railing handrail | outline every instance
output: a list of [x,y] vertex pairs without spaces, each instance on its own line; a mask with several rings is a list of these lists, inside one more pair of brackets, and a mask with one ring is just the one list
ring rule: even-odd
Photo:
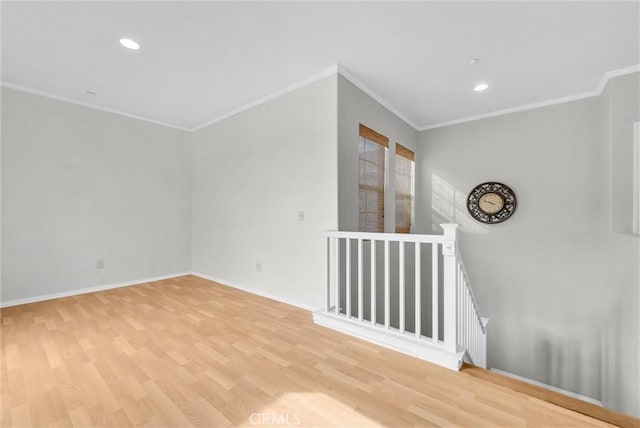
[[467,288],[469,292],[473,306],[475,314],[481,327],[483,333],[486,333],[485,327],[480,314],[475,296],[473,290],[471,286],[470,280],[461,256],[458,250],[456,253],[456,258],[461,268],[462,273],[467,280],[462,282]]
[[442,243],[446,240],[443,235],[417,234],[382,233],[364,232],[336,231],[327,231],[323,233],[323,237],[339,238],[358,239],[384,241],[422,243]]

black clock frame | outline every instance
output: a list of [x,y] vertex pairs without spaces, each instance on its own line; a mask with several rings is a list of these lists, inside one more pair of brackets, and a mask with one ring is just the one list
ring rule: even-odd
[[[502,183],[496,182],[485,182],[472,189],[467,199],[467,207],[468,211],[473,218],[478,221],[487,224],[495,224],[503,222],[512,216],[516,209],[517,205],[517,198],[514,191],[508,186]],[[479,198],[488,193],[493,193],[497,194],[502,198],[504,203],[502,209],[492,214],[487,213],[479,207]]]

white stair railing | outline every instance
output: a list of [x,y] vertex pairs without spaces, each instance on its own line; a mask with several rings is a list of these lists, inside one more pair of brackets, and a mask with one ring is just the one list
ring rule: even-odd
[[[436,235],[346,232],[334,231],[326,232],[328,269],[325,309],[314,315],[316,322],[377,342],[386,342],[375,338],[375,332],[390,340],[393,348],[399,348],[396,338],[416,346],[424,345],[432,349],[438,349],[451,355],[466,355],[473,364],[486,368],[486,324],[480,316],[456,245],[458,224],[443,224],[444,235]],[[408,276],[406,265],[413,261],[413,275]],[[408,291],[413,293],[414,300],[408,304],[405,297]],[[413,320],[413,326],[407,327],[407,320]],[[413,250],[413,260],[406,255]],[[429,331],[424,331],[423,324],[427,325]],[[430,249],[431,257],[424,256]],[[365,302],[365,293],[370,296]],[[392,317],[398,321],[392,324]],[[423,266],[428,272],[424,275]],[[450,364],[443,365],[456,368]],[[440,287],[443,293],[440,298]],[[461,357],[457,369],[462,362]]]
[[487,330],[488,319],[480,317],[477,305],[476,300],[469,282],[468,276],[461,258],[458,253],[457,260],[458,314],[458,342],[466,352],[470,363],[479,367],[487,368]]

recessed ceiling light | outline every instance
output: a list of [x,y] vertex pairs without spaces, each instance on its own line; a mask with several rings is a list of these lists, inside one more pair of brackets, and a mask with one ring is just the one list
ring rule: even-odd
[[489,85],[485,83],[479,83],[474,87],[474,91],[478,92],[483,91],[487,89],[488,89]]
[[473,65],[478,63],[479,62],[479,58],[473,58],[469,60],[469,65]]
[[136,42],[130,39],[124,38],[119,40],[120,44],[129,49],[136,50],[140,49],[140,45]]

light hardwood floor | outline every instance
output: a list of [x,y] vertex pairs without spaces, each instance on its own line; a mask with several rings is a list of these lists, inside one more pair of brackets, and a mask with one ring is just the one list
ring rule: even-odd
[[454,372],[312,324],[310,312],[190,276],[10,308],[2,309],[1,422],[3,427],[86,426],[360,426],[569,426],[582,427],[611,425],[465,373]]

